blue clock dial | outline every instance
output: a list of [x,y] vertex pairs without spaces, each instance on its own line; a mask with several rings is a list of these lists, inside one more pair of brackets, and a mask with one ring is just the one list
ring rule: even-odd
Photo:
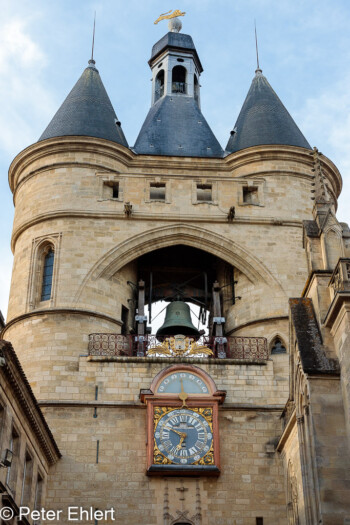
[[205,418],[199,413],[188,408],[172,409],[160,418],[156,426],[154,435],[155,439],[155,444],[161,454],[173,463],[182,465],[193,464],[200,461],[209,451],[212,445],[213,438],[211,426]]
[[189,372],[176,372],[165,377],[159,385],[157,391],[159,393],[181,393],[181,381],[183,386],[183,391],[189,394],[210,394],[207,386],[203,379],[197,375]]

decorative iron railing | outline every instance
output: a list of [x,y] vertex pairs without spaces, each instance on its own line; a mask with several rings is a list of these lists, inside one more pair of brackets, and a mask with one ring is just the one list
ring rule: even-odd
[[178,82],[174,81],[176,82],[172,82],[172,93],[177,93],[186,94],[187,92],[187,84],[184,82]]
[[146,335],[142,336],[134,335],[124,335],[109,333],[95,333],[89,335],[88,351],[90,356],[124,356],[128,357],[137,356],[162,357],[194,357],[225,358],[249,360],[264,360],[268,359],[267,339],[262,337],[221,337],[203,336],[196,341],[190,338],[182,336],[163,336],[161,341],[154,335]]

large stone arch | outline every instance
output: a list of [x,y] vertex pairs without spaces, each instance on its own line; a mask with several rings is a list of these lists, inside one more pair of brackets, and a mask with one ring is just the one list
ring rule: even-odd
[[185,225],[180,223],[156,228],[141,233],[120,243],[102,256],[95,264],[85,278],[76,295],[75,302],[79,300],[83,290],[87,283],[102,278],[108,280],[112,278],[116,272],[132,261],[147,253],[155,250],[180,244],[200,249],[210,253],[224,260],[244,273],[253,284],[262,283],[279,289],[284,293],[281,285],[259,259],[238,244],[204,228],[191,225]]

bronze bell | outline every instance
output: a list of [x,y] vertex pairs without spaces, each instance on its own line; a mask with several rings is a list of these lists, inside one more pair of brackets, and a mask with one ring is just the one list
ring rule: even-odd
[[200,334],[198,329],[192,324],[190,308],[184,301],[173,301],[167,306],[165,320],[162,326],[158,330],[156,334],[157,337],[162,336],[172,336],[180,334],[188,336],[192,336],[195,338],[199,338]]

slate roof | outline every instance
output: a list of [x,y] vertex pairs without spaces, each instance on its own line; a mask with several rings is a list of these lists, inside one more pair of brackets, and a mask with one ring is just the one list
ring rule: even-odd
[[222,157],[224,152],[201,112],[194,98],[185,96],[179,95],[165,96],[158,100],[151,108],[141,129],[133,149],[139,154],[200,157]]
[[270,85],[265,76],[262,75],[261,70],[257,71],[239,115],[234,128],[236,132],[230,136],[226,149],[229,152],[235,152],[252,146],[274,144],[279,145],[288,145],[301,147],[311,149],[309,144],[295,123],[293,119],[275,92]]
[[339,363],[337,359],[327,357],[323,344],[322,337],[317,321],[311,298],[289,298],[291,320],[295,333],[301,359],[301,363],[304,371],[309,374],[339,374]]
[[149,62],[150,64],[154,58],[158,56],[163,50],[169,47],[176,49],[190,50],[194,54],[196,59],[197,59],[200,71],[202,73],[203,69],[198,56],[192,37],[190,35],[179,33],[173,32],[169,32],[161,38],[152,48],[151,58]]
[[120,144],[128,148],[128,144],[120,125],[117,124],[118,120],[102,81],[93,61],[89,61],[89,65],[84,71],[81,76],[39,139],[41,141],[49,138],[65,136],[88,136],[106,139]]

